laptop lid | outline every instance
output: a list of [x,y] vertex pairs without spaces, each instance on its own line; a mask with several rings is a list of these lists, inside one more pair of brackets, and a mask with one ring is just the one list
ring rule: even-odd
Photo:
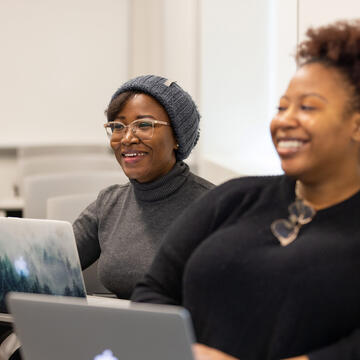
[[193,360],[191,345],[194,341],[189,313],[184,309],[179,307],[162,305],[132,303],[127,307],[111,305],[90,305],[80,299],[29,294],[11,293],[8,297],[9,306],[14,318],[16,332],[23,345],[22,350],[26,360],[52,359],[57,360],[69,359],[86,360]]
[[86,295],[79,259],[72,227],[70,223],[65,221],[13,218],[0,218],[0,313],[8,313],[5,301],[6,294],[11,291],[30,293],[39,293],[68,296],[85,297]]

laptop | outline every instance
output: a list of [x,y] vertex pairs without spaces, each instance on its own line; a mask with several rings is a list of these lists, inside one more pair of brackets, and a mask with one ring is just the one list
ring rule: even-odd
[[79,259],[72,227],[69,222],[62,221],[1,217],[0,222],[0,309],[1,320],[11,322],[11,316],[7,315],[8,311],[5,300],[7,293],[11,291],[30,293],[38,293],[85,298],[86,293]]
[[23,345],[22,350],[25,360],[41,360],[45,359],[60,360],[67,359],[92,360],[194,360],[191,348],[194,339],[189,314],[184,308],[166,305],[132,303],[126,308],[111,306],[91,305],[80,299],[31,294],[11,293],[7,296],[9,307],[14,317],[15,330]]

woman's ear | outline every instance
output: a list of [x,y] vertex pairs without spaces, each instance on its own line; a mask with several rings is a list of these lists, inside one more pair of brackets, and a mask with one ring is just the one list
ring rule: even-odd
[[360,112],[357,112],[353,114],[353,124],[354,124],[352,136],[353,140],[357,142],[360,142]]

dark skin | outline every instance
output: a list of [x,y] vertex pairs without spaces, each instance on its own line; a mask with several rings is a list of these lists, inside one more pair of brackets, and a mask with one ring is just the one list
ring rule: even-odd
[[335,67],[327,67],[319,63],[313,63],[301,67],[292,79],[285,93],[280,99],[279,110],[272,121],[271,130],[273,141],[279,155],[282,167],[286,174],[299,180],[299,188],[301,196],[316,209],[322,209],[336,204],[350,197],[360,189],[360,166],[359,162],[360,140],[360,116],[359,112],[349,109],[349,104],[353,94],[351,88],[342,74]]
[[[348,106],[353,94],[351,88],[341,73],[335,68],[327,67],[318,63],[312,63],[299,69],[290,82],[287,90],[280,100],[279,109],[271,124],[271,134],[285,173],[299,180],[299,185],[300,196],[316,209],[322,209],[336,204],[348,198],[360,190],[360,165],[359,161],[360,145],[360,114],[356,111],[349,111]],[[216,349],[200,344],[194,344],[193,349],[196,360],[238,360],[233,357]],[[282,360],[309,360],[307,354]]]
[[[142,140],[129,130],[122,139],[111,138],[110,143],[116,157],[124,172],[128,177],[142,183],[153,181],[169,172],[176,163],[175,151],[177,147],[176,141],[171,126],[159,125],[155,125],[154,133],[151,139],[147,140]],[[117,115],[115,121],[120,121],[127,126],[134,121],[140,119],[148,118],[149,119],[163,121],[170,125],[169,117],[163,107],[152,97],[144,94],[137,94],[128,100],[123,108]],[[129,154],[135,155],[130,157]]]

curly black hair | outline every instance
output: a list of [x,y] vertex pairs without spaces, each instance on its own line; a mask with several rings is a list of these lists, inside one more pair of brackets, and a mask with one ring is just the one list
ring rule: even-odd
[[351,103],[353,110],[360,111],[360,19],[349,21],[338,21],[332,24],[315,28],[310,28],[306,33],[307,38],[297,46],[296,61],[299,66],[315,62],[319,62],[326,66],[337,68],[345,77],[345,79],[352,88],[353,95]]

